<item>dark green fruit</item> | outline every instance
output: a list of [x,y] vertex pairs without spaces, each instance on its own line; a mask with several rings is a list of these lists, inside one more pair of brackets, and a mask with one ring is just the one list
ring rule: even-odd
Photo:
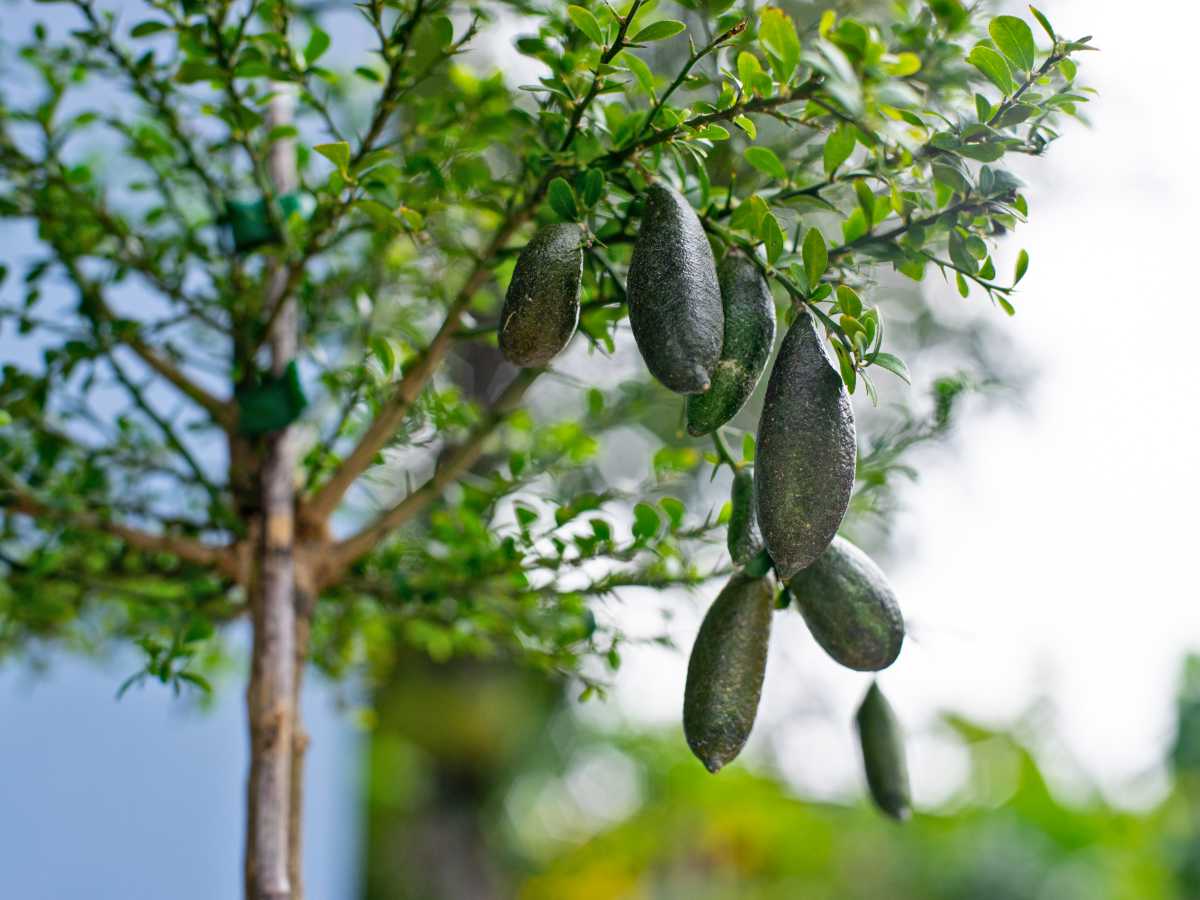
[[752,579],[736,573],[711,606],[698,632],[689,662],[685,691],[683,715],[684,732],[690,748],[710,772],[716,772],[738,755],[750,735],[759,702],[764,675],[774,602],[774,590],[771,578]]
[[722,351],[707,392],[687,398],[687,429],[694,437],[708,434],[731,420],[742,408],[753,392],[766,365],[773,347],[776,325],[775,308],[769,287],[754,262],[740,253],[732,253],[723,260],[718,272],[724,315],[724,327]]
[[667,388],[680,394],[698,394],[708,390],[721,352],[724,327],[724,316],[713,254],[701,223],[687,200],[671,187],[658,183],[647,188],[645,206],[628,273],[627,294],[630,321],[638,347],[651,373]]
[[833,367],[810,314],[802,311],[785,337],[769,379],[758,431],[755,472],[758,518],[765,542],[781,578],[788,579],[818,558],[834,538],[848,507],[855,476],[856,441],[853,409],[841,379]]
[[884,813],[898,820],[905,820],[911,817],[911,795],[902,733],[892,708],[876,684],[872,683],[856,715],[856,721],[862,748],[865,772],[870,792],[876,804]]
[[499,346],[505,357],[513,364],[524,367],[542,367],[566,347],[577,327],[580,309],[579,296],[583,264],[582,231],[576,224],[552,224],[539,229],[518,257],[499,321]]
[[734,564],[743,567],[763,549],[762,535],[758,524],[754,496],[754,478],[752,469],[740,469],[734,476],[731,492],[731,514],[727,530],[727,547]]
[[810,566],[789,580],[789,587],[814,638],[835,661],[849,668],[861,671],[878,671],[891,665],[899,655],[905,634],[904,623],[893,591],[882,571],[862,550],[840,537],[835,537],[827,550]]

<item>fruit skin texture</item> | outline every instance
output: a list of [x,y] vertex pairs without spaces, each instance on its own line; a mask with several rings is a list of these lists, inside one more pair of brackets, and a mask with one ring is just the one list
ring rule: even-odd
[[724,329],[724,314],[713,254],[701,223],[687,200],[672,188],[659,182],[648,187],[642,221],[628,270],[627,295],[630,321],[638,347],[650,372],[667,388],[679,394],[700,394],[708,389],[721,352]]
[[763,541],[756,515],[754,489],[754,477],[752,469],[740,469],[734,476],[731,492],[731,514],[727,530],[727,547],[733,562],[738,566],[744,566],[763,549]]
[[868,786],[873,799],[882,811],[893,818],[903,821],[911,817],[911,794],[902,733],[892,708],[877,685],[872,683],[857,713],[856,717]]
[[500,349],[509,361],[520,367],[539,367],[545,365],[567,346],[577,327],[580,309],[579,296],[583,264],[582,231],[577,224],[551,224],[540,229],[521,252],[516,264],[500,317],[498,337]]
[[890,666],[899,655],[905,634],[903,619],[893,591],[882,571],[861,549],[840,537],[835,537],[828,549],[810,566],[791,579],[788,586],[814,638],[833,659],[842,665],[858,671],[878,671]]
[[683,716],[684,731],[690,748],[710,772],[715,773],[738,755],[750,735],[760,698],[765,669],[774,601],[774,589],[770,578],[751,578],[736,573],[711,606],[699,630],[690,657],[685,690]]
[[766,545],[781,577],[787,579],[814,562],[830,544],[847,511],[853,486],[856,462],[856,438],[853,412],[848,394],[817,333],[812,316],[802,311],[785,337],[770,376],[758,429],[755,473],[758,517]]
[[731,420],[743,407],[757,385],[773,349],[776,327],[775,307],[769,287],[754,262],[740,253],[730,253],[720,264],[718,276],[725,318],[721,356],[714,371],[710,388],[705,393],[689,397],[687,403],[687,431],[694,436],[708,434]]

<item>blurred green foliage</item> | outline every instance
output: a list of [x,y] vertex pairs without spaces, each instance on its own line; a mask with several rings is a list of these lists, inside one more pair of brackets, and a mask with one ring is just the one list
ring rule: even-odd
[[1163,842],[1164,810],[1140,814],[1120,811],[1095,798],[1074,806],[1054,796],[1029,751],[1010,735],[956,722],[953,726],[969,752],[970,772],[958,795],[941,809],[924,812],[902,828],[884,819],[864,802],[847,807],[798,798],[776,780],[738,767],[713,779],[680,752],[675,741],[630,743],[626,749],[637,762],[648,800],[631,819],[553,860],[543,872],[529,879],[519,893],[523,900],[647,898],[857,900],[1032,900],[1045,897],[1060,900],[1165,900],[1176,897],[1173,870]]
[[[589,728],[523,690],[512,676],[492,682],[502,688],[453,702],[454,692],[482,673],[449,680],[425,714],[409,720],[429,723],[431,709],[463,711],[462,702],[522,713],[488,739],[477,733],[449,753],[474,774],[476,854],[462,862],[487,875],[477,896],[517,896],[522,900],[876,900],[1189,900],[1200,895],[1200,784],[1194,746],[1200,723],[1200,659],[1188,659],[1179,701],[1178,733],[1167,761],[1174,777],[1167,792],[1145,806],[1126,808],[1112,804],[1064,761],[1055,760],[1055,770],[1077,784],[1072,790],[1055,789],[1029,748],[1027,724],[1014,731],[996,730],[946,715],[932,733],[961,749],[967,766],[949,796],[902,826],[879,816],[866,799],[835,804],[796,794],[778,773],[735,765],[712,777],[689,754],[678,735]],[[369,898],[444,897],[431,882],[414,891],[396,840],[410,840],[418,826],[395,824],[422,813],[422,787],[434,761],[448,745],[424,734],[375,741],[375,762],[387,764],[388,798],[373,796],[372,807],[400,814],[386,840],[371,846]],[[582,779],[577,773],[596,760],[603,762]],[[486,731],[487,715],[472,721]]]

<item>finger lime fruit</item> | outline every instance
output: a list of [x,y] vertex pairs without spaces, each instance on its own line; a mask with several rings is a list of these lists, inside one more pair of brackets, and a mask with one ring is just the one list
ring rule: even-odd
[[882,571],[862,550],[841,537],[836,537],[824,553],[811,565],[794,576],[788,584],[796,603],[816,641],[839,664],[858,671],[877,671],[889,667],[900,654],[905,634],[903,619],[893,591]]
[[687,429],[694,437],[708,434],[730,421],[743,407],[753,392],[769,359],[775,338],[776,322],[775,308],[769,287],[755,263],[743,254],[734,252],[726,256],[717,270],[724,312],[724,328],[721,355],[713,374],[711,386],[706,393],[690,396],[687,401]]
[[845,515],[853,488],[856,460],[856,440],[854,418],[849,396],[817,333],[812,315],[802,311],[785,337],[769,378],[757,435],[755,485],[759,523],[767,548],[781,577],[787,579],[814,562],[830,544]]
[[727,530],[727,547],[734,564],[738,566],[744,566],[754,558],[763,548],[763,541],[757,518],[754,495],[754,477],[752,468],[745,468],[735,473],[731,491],[731,513]]
[[875,803],[886,815],[902,821],[911,817],[911,793],[902,733],[896,716],[877,684],[873,683],[858,710],[856,717],[868,787]]
[[708,390],[721,352],[724,327],[724,316],[713,254],[701,223],[687,200],[671,187],[658,182],[647,189],[643,217],[628,271],[627,294],[630,321],[639,351],[652,375],[669,389],[681,394],[698,394]]
[[545,365],[566,347],[577,327],[580,309],[579,297],[583,264],[582,232],[578,224],[548,224],[536,233],[519,255],[506,296],[498,327],[499,346],[505,357],[516,366],[539,367]]
[[690,656],[685,689],[683,720],[685,735],[690,748],[710,772],[715,773],[738,755],[750,734],[758,707],[765,670],[775,593],[771,578],[755,579],[736,573],[711,606],[701,625]]

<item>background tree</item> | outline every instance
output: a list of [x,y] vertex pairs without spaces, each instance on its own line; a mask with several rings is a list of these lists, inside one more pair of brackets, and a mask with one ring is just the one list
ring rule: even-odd
[[[82,648],[118,638],[137,642],[146,666],[130,679],[204,688],[203,659],[222,625],[251,620],[246,896],[301,897],[300,790],[305,739],[297,705],[304,660],[314,658],[333,673],[384,663],[405,643],[434,657],[506,655],[583,680],[585,695],[603,688],[592,659],[618,664],[621,635],[588,602],[625,585],[696,585],[727,568],[710,539],[724,522],[721,509],[688,510],[689,493],[667,482],[623,491],[596,485],[587,464],[603,432],[657,409],[657,473],[687,473],[753,456],[751,437],[708,453],[676,432],[681,403],[655,386],[583,390],[577,374],[604,385],[605,358],[513,373],[462,389],[460,348],[491,340],[502,287],[531,225],[560,219],[584,222],[589,236],[580,342],[611,354],[622,331],[624,274],[646,184],[660,177],[685,190],[717,249],[749,252],[787,306],[803,304],[820,319],[848,386],[875,399],[877,367],[907,378],[907,367],[883,344],[886,304],[871,306],[881,264],[917,280],[935,268],[1009,312],[1027,257],[1002,281],[988,249],[1028,211],[1017,180],[998,164],[1007,153],[1039,154],[1057,137],[1056,120],[1084,101],[1071,57],[1087,43],[1063,39],[1036,13],[1048,37],[1039,51],[1029,25],[1010,17],[992,21],[986,38],[959,0],[900,5],[877,21],[827,14],[799,26],[780,9],[688,4],[690,27],[655,2],[586,6],[367,0],[337,33],[357,67],[332,48],[327,8],[261,0],[239,3],[153,0],[136,14],[75,0],[70,30],[41,28],[12,56],[0,113],[0,212],[32,233],[36,248],[6,283],[5,318],[22,336],[0,380],[3,583],[0,646],[11,653],[49,639]],[[545,73],[525,90],[458,60],[498,17],[531,16],[516,47]],[[865,455],[863,504],[897,461]],[[655,48],[680,44],[691,37],[687,59],[667,69]]]

